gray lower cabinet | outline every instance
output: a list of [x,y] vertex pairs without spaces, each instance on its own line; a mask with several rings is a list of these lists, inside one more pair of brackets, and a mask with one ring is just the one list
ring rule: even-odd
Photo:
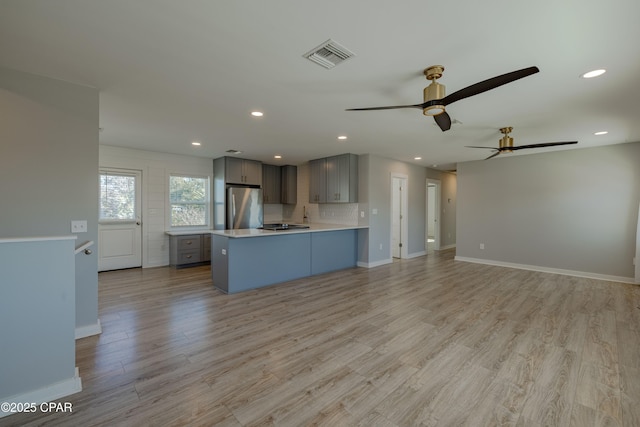
[[350,229],[320,232],[309,232],[240,238],[235,238],[214,234],[212,238],[213,256],[211,262],[211,270],[213,286],[226,293],[235,293],[309,276],[353,267],[357,267],[357,230]]
[[210,234],[195,234],[191,235],[175,235],[170,237],[170,265],[178,268],[202,264],[210,262],[211,258],[211,239]]

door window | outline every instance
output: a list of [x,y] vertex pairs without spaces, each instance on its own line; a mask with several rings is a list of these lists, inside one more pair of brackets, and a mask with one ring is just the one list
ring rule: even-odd
[[132,221],[136,220],[136,193],[135,176],[106,173],[100,173],[100,221]]

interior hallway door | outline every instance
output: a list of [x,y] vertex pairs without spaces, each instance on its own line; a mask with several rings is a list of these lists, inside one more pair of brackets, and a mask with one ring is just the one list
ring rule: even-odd
[[407,198],[406,191],[407,175],[393,174],[391,178],[391,255],[395,258],[407,258],[407,250],[406,243],[408,239],[407,220],[406,214],[407,210]]
[[137,267],[142,267],[142,233],[141,202],[141,172],[133,170],[100,169],[100,201],[98,233],[98,270],[103,271]]

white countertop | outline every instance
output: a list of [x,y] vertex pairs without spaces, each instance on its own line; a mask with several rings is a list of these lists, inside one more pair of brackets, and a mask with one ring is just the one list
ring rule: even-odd
[[165,234],[172,236],[188,235],[197,234],[208,234],[215,230],[205,228],[193,228],[191,229],[179,229],[167,231],[165,231]]
[[233,238],[256,237],[270,236],[286,234],[294,234],[316,232],[335,231],[357,229],[366,229],[370,226],[347,225],[333,224],[304,224],[309,226],[309,229],[278,230],[280,231],[257,229],[243,229],[221,230],[210,230],[210,233],[213,234]]

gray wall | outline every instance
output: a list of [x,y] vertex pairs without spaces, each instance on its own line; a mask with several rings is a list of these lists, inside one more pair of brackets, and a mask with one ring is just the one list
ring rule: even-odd
[[[55,235],[70,234],[71,220],[88,220],[88,233],[78,233],[77,245],[89,240],[97,241],[98,197],[98,117],[99,107],[98,90],[52,79],[0,68],[0,180],[0,198],[2,204],[0,220],[0,237]],[[97,324],[97,261],[95,248],[92,256],[76,255],[76,327]],[[32,268],[38,265],[35,259],[30,264]]]
[[[2,276],[2,285],[0,289],[0,326],[2,324],[0,358],[0,403],[9,398],[39,391],[55,385],[66,395],[80,390],[73,386],[75,374],[75,344],[74,331],[75,327],[74,264],[74,240],[55,240],[5,243],[0,240],[0,269]],[[71,384],[61,384],[71,380]],[[48,398],[58,398],[47,394]],[[0,412],[0,417],[7,414]],[[25,399],[20,402],[30,402]]]
[[[634,278],[634,268],[632,260],[635,255],[637,218],[640,198],[640,142],[602,147],[498,158],[488,161],[466,162],[458,165],[457,256],[627,278]],[[485,249],[479,250],[480,243],[484,243]]]
[[[442,246],[455,244],[455,203],[456,179],[455,175],[425,168],[420,166],[369,154],[359,155],[359,209],[365,212],[369,227],[368,233],[359,233],[360,252],[358,262],[372,264],[391,260],[391,173],[397,173],[407,175],[408,205],[408,231],[407,253],[411,256],[425,251],[426,226],[426,177],[442,180],[441,206],[448,210],[441,218]],[[374,209],[378,209],[376,216],[372,213]],[[446,201],[452,199],[452,204]]]

